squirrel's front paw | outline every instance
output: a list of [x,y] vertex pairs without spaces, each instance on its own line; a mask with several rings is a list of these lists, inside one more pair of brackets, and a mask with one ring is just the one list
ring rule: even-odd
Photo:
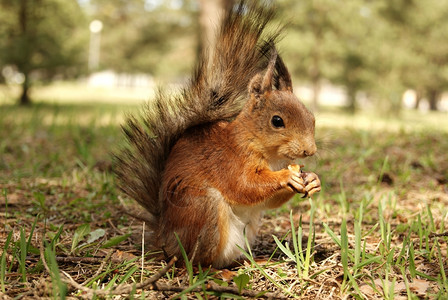
[[305,196],[310,196],[315,193],[320,191],[321,189],[321,183],[319,178],[316,173],[310,172],[302,172],[301,175],[303,179],[304,182]]
[[296,193],[306,193],[304,178],[303,179],[301,171],[299,165],[289,165],[287,169],[291,172],[290,173],[289,179],[287,184],[287,188]]

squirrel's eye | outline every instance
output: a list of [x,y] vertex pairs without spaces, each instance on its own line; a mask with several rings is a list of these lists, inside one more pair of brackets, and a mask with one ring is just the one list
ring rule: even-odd
[[281,128],[285,127],[283,119],[279,116],[275,115],[276,116],[273,116],[271,120],[271,124],[276,128]]

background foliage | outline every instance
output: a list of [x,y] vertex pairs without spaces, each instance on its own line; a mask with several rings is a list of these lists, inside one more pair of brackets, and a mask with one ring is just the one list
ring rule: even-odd
[[[408,88],[417,92],[417,102],[427,98],[431,110],[436,110],[441,97],[448,84],[448,1],[386,0],[373,1],[361,0],[338,1],[334,0],[277,0],[272,2],[278,9],[278,20],[287,25],[281,47],[290,68],[296,78],[296,83],[309,85],[313,92],[313,107],[318,108],[319,93],[323,85],[330,83],[344,87],[347,100],[347,109],[354,111],[358,108],[360,98],[367,99],[382,111],[398,111],[401,107],[401,96]],[[216,8],[228,6],[233,0],[200,1],[196,0],[111,0],[61,1],[57,0],[15,1],[1,0],[0,5],[0,67],[11,66],[26,77],[22,82],[25,89],[32,83],[58,76],[75,77],[86,72],[89,43],[88,23],[95,19],[102,21],[100,60],[99,70],[112,70],[119,73],[142,73],[152,75],[165,81],[176,81],[188,76],[199,50],[205,48],[203,43],[214,40],[208,28],[216,25],[219,14],[211,14]]]
[[85,34],[86,16],[75,0],[66,1],[60,0],[25,0],[15,1],[1,0],[0,5],[0,67],[4,70],[5,65],[12,65],[22,76],[21,80],[23,89],[20,99],[21,104],[29,104],[28,90],[33,80],[48,80],[56,76],[73,77],[80,74],[85,68],[83,63],[85,59],[83,51],[86,44]]

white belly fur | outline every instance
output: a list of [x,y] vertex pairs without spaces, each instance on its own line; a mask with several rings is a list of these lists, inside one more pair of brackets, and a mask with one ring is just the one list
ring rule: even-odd
[[222,209],[226,210],[228,220],[227,237],[228,237],[223,249],[213,264],[216,267],[223,267],[228,265],[241,256],[241,252],[237,245],[243,249],[247,249],[246,244],[246,237],[250,246],[254,242],[261,218],[264,205],[252,206],[232,206],[225,204]]

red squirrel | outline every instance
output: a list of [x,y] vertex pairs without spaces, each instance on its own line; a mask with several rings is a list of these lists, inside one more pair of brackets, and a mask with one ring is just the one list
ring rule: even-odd
[[163,250],[166,256],[181,256],[177,235],[190,260],[197,264],[221,268],[230,264],[242,254],[237,246],[244,247],[246,238],[251,244],[254,240],[263,210],[281,206],[297,193],[310,195],[321,190],[320,180],[315,173],[301,171],[295,160],[313,155],[317,150],[314,137],[315,125],[314,116],[294,94],[290,74],[275,47],[279,32],[266,33],[266,27],[274,15],[273,7],[261,4],[256,1],[243,1],[225,15],[219,31],[214,49],[201,57],[193,77],[178,95],[170,95],[160,92],[139,117],[130,116],[123,127],[129,145],[116,156],[118,164],[116,170],[120,188],[130,197],[134,199],[150,214],[149,227],[151,232],[150,247]]

